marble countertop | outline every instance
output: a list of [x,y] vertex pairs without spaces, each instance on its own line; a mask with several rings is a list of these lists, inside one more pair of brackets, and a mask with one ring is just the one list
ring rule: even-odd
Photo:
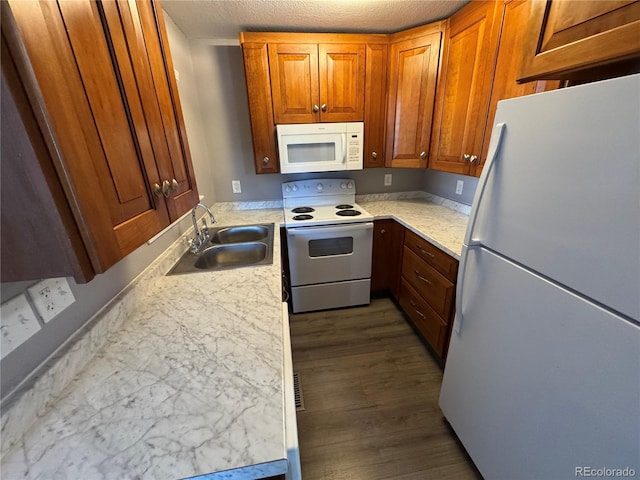
[[437,204],[424,198],[413,198],[389,200],[372,200],[366,196],[358,201],[363,207],[377,219],[386,218],[393,218],[442,250],[459,260],[468,220],[468,213],[462,213],[468,211],[469,207],[462,206],[458,207],[462,212],[441,204]]
[[[91,327],[85,347],[76,346],[50,370],[69,380],[61,383],[54,374],[44,375],[23,400],[22,411],[31,410],[36,419],[21,427],[19,410],[3,414],[2,478],[59,479],[172,479],[192,477],[215,480],[265,477],[285,473],[287,466],[284,432],[281,273],[279,224],[283,223],[282,208],[236,210],[223,203],[212,207],[220,225],[275,223],[273,265],[165,277],[164,275],[186,248],[185,242],[176,242],[134,281],[134,285],[111,302],[105,317]],[[468,216],[423,198],[392,199],[366,196],[357,200],[377,218],[393,218],[458,259]],[[84,363],[68,356],[92,350]],[[31,406],[47,388],[50,400],[40,400],[39,407]],[[74,363],[82,364],[77,373],[68,373]],[[99,335],[105,336],[101,345],[93,338]]]
[[[282,222],[282,210],[217,211],[213,208],[220,225],[276,222],[273,265],[167,277],[163,275],[186,249],[184,242],[179,242],[152,264],[152,278],[142,279],[136,303],[118,329],[109,335],[106,343],[74,378],[44,414],[40,415],[2,459],[2,478],[59,479],[176,479],[216,472],[202,478],[249,478],[282,474],[287,469],[284,433],[281,269],[278,225]],[[223,472],[252,465],[251,471]]]

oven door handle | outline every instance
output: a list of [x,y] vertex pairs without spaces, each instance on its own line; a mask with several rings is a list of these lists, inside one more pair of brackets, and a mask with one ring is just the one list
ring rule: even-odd
[[343,234],[349,231],[373,230],[373,222],[365,222],[367,223],[351,224],[325,227],[323,226],[312,227],[314,226],[305,227],[291,228],[287,229],[287,235],[298,235],[303,236],[314,235],[319,233],[324,234],[341,233]]

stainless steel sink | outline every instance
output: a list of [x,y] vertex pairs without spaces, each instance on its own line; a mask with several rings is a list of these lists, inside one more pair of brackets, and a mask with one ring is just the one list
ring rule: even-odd
[[172,275],[210,271],[224,270],[248,266],[273,264],[273,240],[274,224],[210,228],[211,241],[209,247],[205,248],[202,252],[195,254],[188,251],[183,255],[166,275]]
[[206,249],[200,254],[194,264],[195,268],[207,270],[216,269],[224,267],[231,267],[247,265],[253,265],[260,262],[266,258],[267,248],[266,244],[258,242],[252,242],[248,243],[239,243],[213,246]]
[[223,228],[216,231],[212,236],[211,243],[218,244],[227,244],[243,242],[249,242],[262,241],[268,237],[269,233],[269,228],[262,225],[248,225],[246,226],[238,226]]

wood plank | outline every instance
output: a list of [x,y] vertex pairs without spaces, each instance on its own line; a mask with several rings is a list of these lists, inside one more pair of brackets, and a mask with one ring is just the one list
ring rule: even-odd
[[391,298],[373,298],[370,306],[290,315],[294,369],[299,374],[306,409],[297,413],[302,472],[304,480],[407,479],[482,479],[445,420],[437,404],[442,377],[440,365],[413,331],[403,314]]

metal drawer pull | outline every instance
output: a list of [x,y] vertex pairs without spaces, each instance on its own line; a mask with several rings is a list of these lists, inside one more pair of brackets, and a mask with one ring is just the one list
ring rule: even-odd
[[426,316],[421,312],[418,309],[416,305],[411,298],[410,301],[411,304],[414,308],[415,312],[425,320],[426,320]]
[[313,105],[313,112],[315,113],[319,111],[319,109],[318,105]]
[[179,186],[179,184],[175,178],[173,178],[171,184],[171,188],[174,192],[178,192]]
[[157,197],[161,197],[162,195],[162,190],[159,184],[155,183],[152,188],[153,188],[153,192]]
[[429,280],[422,276],[418,270],[414,269],[414,273],[415,273],[417,277],[426,283],[427,283],[427,285],[431,286],[432,284]]
[[328,111],[327,110],[327,106],[326,104],[322,104],[321,109],[324,112]]
[[431,258],[435,258],[435,255],[428,251],[424,250],[421,246],[417,245],[416,245],[418,249],[426,255]]

